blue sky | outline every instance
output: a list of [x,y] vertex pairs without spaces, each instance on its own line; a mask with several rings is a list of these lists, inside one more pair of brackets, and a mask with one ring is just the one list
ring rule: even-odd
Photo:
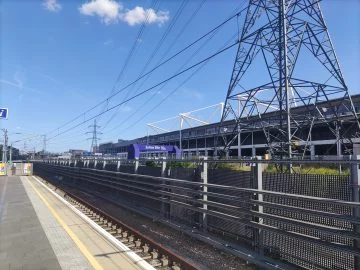
[[[9,107],[9,119],[0,121],[0,127],[10,130],[10,141],[14,141],[35,135],[47,134],[47,138],[52,138],[57,132],[49,133],[104,99],[110,94],[115,84],[118,89],[137,78],[162,37],[163,42],[148,65],[146,71],[153,67],[164,57],[168,57],[188,44],[218,24],[241,7],[244,1],[240,0],[208,0],[202,4],[201,0],[187,1],[116,1],[112,0],[74,1],[50,0],[46,1],[10,0],[0,0],[0,107]],[[226,90],[230,77],[236,51],[236,46],[210,61],[187,82],[182,84],[192,73],[187,73],[172,80],[162,88],[157,88],[119,108],[115,117],[111,111],[98,119],[103,133],[101,137],[103,142],[120,138],[127,139],[146,135],[147,129],[145,124],[177,115],[178,114],[224,101]],[[322,9],[348,86],[352,94],[360,93],[360,82],[359,76],[360,70],[360,0],[323,0]],[[201,43],[157,71],[143,83],[119,94],[108,103],[109,107],[151,86],[175,73],[182,67],[191,65],[215,52],[228,41],[234,41],[238,23],[234,20],[221,29],[210,41]],[[48,141],[48,150],[57,151],[64,151],[70,148],[88,149],[91,143],[87,140],[90,122]],[[35,146],[38,151],[42,148],[42,141],[38,136],[26,141],[27,151]],[[58,131],[60,132],[100,112],[104,106],[82,116],[79,122],[75,122]],[[133,45],[135,49],[119,80],[116,82]],[[146,17],[149,18],[140,38],[136,39]],[[160,106],[155,106],[177,88]],[[199,8],[198,14],[189,21],[194,11]],[[25,143],[21,141],[16,146],[23,148]],[[171,31],[164,35],[171,24]],[[240,26],[244,17],[239,17]],[[201,49],[193,56],[202,44]]]

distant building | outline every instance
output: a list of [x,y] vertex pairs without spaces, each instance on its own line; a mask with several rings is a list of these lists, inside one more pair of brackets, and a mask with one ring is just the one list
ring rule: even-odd
[[[221,136],[229,136],[234,127],[236,121],[230,120],[226,122],[228,128],[219,134],[219,123],[215,123],[176,131],[142,137],[131,140],[123,140],[119,139],[117,143],[107,143],[99,145],[99,152],[105,154],[117,155],[118,157],[122,153],[127,153],[128,147],[132,144],[159,145],[171,145],[179,147],[184,156],[213,156],[215,144],[218,136],[218,147],[223,147]],[[345,148],[345,143],[348,149],[353,147],[350,144],[360,143],[360,138],[353,139],[352,142],[337,140],[333,133],[325,126],[321,123],[315,123],[312,129],[311,138],[309,142],[310,150],[307,155],[313,157],[317,155],[346,155]],[[264,132],[260,127],[251,131],[239,132],[238,138],[234,141],[230,147],[230,156],[237,157],[263,156],[267,153],[268,149]],[[354,95],[352,98],[356,112],[360,114],[360,95]],[[338,106],[338,100],[333,100],[324,103],[323,108]],[[299,114],[307,110],[306,106],[300,106],[292,109],[294,114]],[[332,117],[331,110],[325,110],[324,116],[328,118]],[[345,111],[342,115],[343,119],[350,116]],[[298,141],[299,145],[304,142]],[[346,131],[347,126],[343,126]],[[354,131],[349,130],[349,134]]]
[[69,153],[71,157],[78,157],[82,156],[84,152],[86,152],[85,150],[71,149],[69,149]]

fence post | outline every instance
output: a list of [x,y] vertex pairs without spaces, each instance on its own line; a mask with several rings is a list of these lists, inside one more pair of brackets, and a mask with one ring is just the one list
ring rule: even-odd
[[137,157],[135,160],[135,164],[134,173],[137,174],[138,172],[139,164],[139,160]]
[[[203,201],[203,210],[207,211],[208,207],[207,203],[206,203],[208,199],[207,197],[208,187],[207,188],[208,180],[208,166],[207,157],[204,157],[203,159],[203,163],[201,175],[203,187],[202,189],[203,193],[202,199]],[[203,214],[202,220],[203,230],[206,231],[207,229],[207,214],[205,211]]]
[[117,162],[117,171],[119,171],[120,170],[121,162],[119,159]]
[[[161,171],[161,177],[165,177],[166,173],[166,158],[163,158],[162,162]],[[165,215],[165,202],[163,201],[161,201],[161,213],[160,213],[163,218]],[[162,180],[162,186],[161,191],[164,191],[165,190],[164,186],[166,181]],[[161,197],[163,199],[167,198],[162,194]]]
[[[258,160],[261,160],[261,157],[257,157],[258,162],[255,164],[253,173],[254,175],[254,188],[258,190],[258,191],[262,191],[263,189],[263,179],[262,175],[263,171],[263,164]],[[264,254],[263,237],[263,230],[261,229],[257,229],[255,237],[255,244],[257,244],[260,254]],[[258,204],[255,206],[255,210],[259,213],[263,213],[263,205]],[[263,200],[263,194],[257,193],[256,196],[255,196],[258,202],[262,202]],[[257,217],[255,215],[255,221],[259,224],[263,224],[263,218]]]
[[[351,182],[353,202],[360,202],[360,165],[359,163],[355,163],[351,165]],[[354,261],[355,269],[360,269],[360,256],[355,255],[354,257]],[[359,219],[360,217],[360,210],[358,207],[353,209],[353,214],[355,218]],[[357,238],[354,241],[354,246],[356,249],[360,249],[360,242]],[[360,232],[360,225],[356,224],[354,224],[354,229],[355,233],[359,234]],[[360,161],[360,155],[353,155],[352,158],[353,160]]]
[[103,171],[105,169],[106,165],[106,161],[104,159],[103,164]]

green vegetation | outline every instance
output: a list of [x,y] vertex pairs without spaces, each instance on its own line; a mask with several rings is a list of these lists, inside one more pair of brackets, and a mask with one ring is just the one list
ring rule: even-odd
[[[294,166],[293,169],[294,173],[303,174],[309,174],[328,175],[350,175],[350,171],[349,168],[343,168],[341,174],[339,172],[339,168],[334,166],[329,167],[311,166],[303,166],[297,167],[299,166]],[[267,168],[266,167],[265,172],[275,173],[279,171],[279,168],[272,164],[269,164]]]
[[234,163],[220,163],[218,164],[217,165],[217,169],[227,170],[236,171],[246,172],[251,171],[251,166],[248,166],[244,164]]
[[145,165],[148,167],[158,167],[157,163],[155,161],[151,160],[147,161],[146,160]]
[[170,169],[171,168],[196,168],[197,166],[198,165],[194,162],[184,162],[170,161],[168,165]]

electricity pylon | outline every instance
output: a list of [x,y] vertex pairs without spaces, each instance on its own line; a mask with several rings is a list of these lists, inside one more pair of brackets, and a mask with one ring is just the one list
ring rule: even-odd
[[[346,144],[351,144],[351,138],[357,136],[360,126],[354,106],[350,96],[322,14],[318,0],[249,0],[246,17],[239,38],[239,44],[230,82],[228,87],[224,109],[219,128],[220,137],[222,137],[224,150],[227,151],[240,133],[249,131],[262,130],[272,157],[291,158],[296,155],[304,156],[308,150],[313,127],[321,125],[331,131],[338,140],[342,140]],[[328,107],[323,103],[333,99],[338,99]],[[225,121],[235,119],[234,122]]]
[[100,140],[101,139],[97,136],[101,134],[103,134],[97,130],[101,127],[99,126],[98,126],[95,118],[94,123],[94,124],[89,126],[88,128],[91,128],[92,130],[88,132],[85,133],[88,134],[92,134],[92,137],[87,139],[92,141],[91,142],[90,152],[97,152],[98,150],[98,140]]

